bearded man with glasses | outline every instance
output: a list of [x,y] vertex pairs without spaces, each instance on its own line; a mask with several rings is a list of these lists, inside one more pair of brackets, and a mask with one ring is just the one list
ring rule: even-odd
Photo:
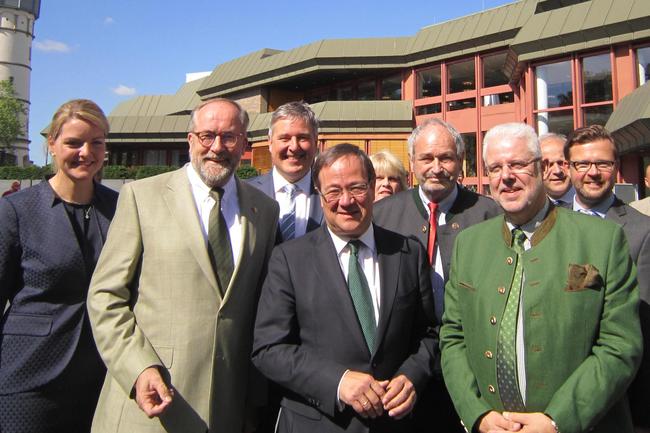
[[355,145],[344,143],[330,148],[318,156],[312,170],[315,185],[319,193],[326,225],[295,239],[284,242],[275,248],[268,265],[268,274],[263,286],[255,325],[253,362],[266,377],[284,388],[276,432],[360,432],[413,432],[411,412],[418,397],[431,377],[437,346],[433,303],[426,250],[417,241],[384,229],[371,223],[375,186],[375,172],[369,157]]
[[234,174],[246,145],[247,113],[236,102],[218,98],[202,102],[191,113],[188,136],[190,163],[178,170],[127,184],[122,188],[115,217],[91,282],[88,307],[95,340],[108,371],[93,422],[93,432],[155,432],[198,433],[213,432],[238,433],[255,431],[255,413],[265,402],[265,381],[250,362],[253,326],[260,288],[275,239],[279,205],[260,191],[237,179]]
[[[565,157],[570,163],[570,176],[576,191],[573,204],[574,210],[610,220],[622,226],[628,242],[631,256],[637,267],[641,302],[640,307],[640,314],[647,354],[650,349],[650,218],[617,198],[613,190],[617,179],[620,162],[618,148],[613,138],[606,129],[598,125],[576,129],[568,138],[564,148]],[[650,414],[647,394],[650,389],[650,355],[645,355],[637,378],[630,388],[630,402],[635,423],[638,428],[642,427],[650,431]]]
[[472,432],[605,433],[632,433],[633,429],[625,394],[640,361],[642,345],[637,309],[638,293],[636,274],[622,229],[618,225],[553,205],[546,196],[543,182],[544,164],[535,130],[522,123],[497,125],[488,131],[483,141],[483,154],[492,196],[504,210],[504,215],[465,229],[457,237],[452,260],[450,278],[445,290],[445,312],[440,333],[443,375],[455,406],[467,430]]

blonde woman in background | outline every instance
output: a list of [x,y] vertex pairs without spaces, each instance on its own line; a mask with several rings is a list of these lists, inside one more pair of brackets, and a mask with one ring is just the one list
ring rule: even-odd
[[408,188],[407,179],[407,172],[402,163],[395,155],[388,151],[384,150],[370,156],[374,168],[376,173],[375,196],[375,202],[404,190]]

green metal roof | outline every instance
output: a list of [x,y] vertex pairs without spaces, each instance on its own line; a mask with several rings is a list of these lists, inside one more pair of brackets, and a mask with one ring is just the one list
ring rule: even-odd
[[[410,133],[414,125],[413,108],[412,101],[327,101],[310,105],[319,120],[319,133],[382,133],[401,132]],[[250,140],[254,142],[266,140],[272,112],[252,115],[248,133]]]
[[622,154],[640,150],[643,148],[650,149],[650,82],[648,82],[621,100],[607,122],[606,127],[612,134]]
[[650,11],[648,0],[592,0],[531,15],[518,32],[510,47],[517,55],[519,62],[541,58],[628,41],[636,40],[650,35]]

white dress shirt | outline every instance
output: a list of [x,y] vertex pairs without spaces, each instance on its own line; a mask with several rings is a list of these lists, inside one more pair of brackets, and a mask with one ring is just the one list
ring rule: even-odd
[[[311,169],[305,176],[294,184],[297,188],[295,196],[295,233],[294,238],[304,235],[306,232],[309,215],[311,197]],[[289,182],[273,167],[272,174],[275,200],[279,203],[280,210],[279,221],[282,221],[283,216],[291,211],[289,194],[285,191],[285,187]]]
[[[380,286],[379,267],[373,227],[372,223],[369,227],[358,239],[362,242],[363,246],[359,248],[358,255],[361,266],[369,286],[373,303],[373,307],[375,322],[377,326],[379,315],[379,310],[381,301],[380,296]],[[333,233],[328,226],[328,231],[333,241],[341,269],[347,282],[349,267],[350,249],[347,243],[353,238],[341,237]],[[351,370],[346,370],[341,378],[337,387],[337,400],[339,410],[343,410],[345,405],[340,399],[340,386],[344,376]]]
[[[233,256],[233,263],[236,267],[241,250],[241,244],[243,236],[238,199],[238,194],[236,182],[232,175],[224,187],[224,193],[221,200],[221,210],[228,228]],[[186,169],[200,222],[206,247],[208,242],[209,219],[210,213],[216,202],[210,195],[211,188],[204,183],[194,169],[192,165],[188,163]]]
[[607,212],[614,202],[615,196],[613,193],[596,205],[590,208],[584,206],[578,202],[577,196],[574,197],[573,204],[573,210],[579,212],[591,215],[598,216],[601,218],[605,218]]
[[[524,301],[524,295],[525,271],[522,276],[522,288],[520,295],[516,329],[516,365],[520,391],[523,403],[526,404],[526,391],[527,385],[526,381],[525,358],[524,323],[523,309]],[[535,231],[542,223],[549,209],[550,204],[547,200],[543,208],[528,222],[520,226],[526,237],[524,244],[524,250],[528,250],[532,247],[531,240]],[[506,220],[507,225],[511,232],[516,226]]]

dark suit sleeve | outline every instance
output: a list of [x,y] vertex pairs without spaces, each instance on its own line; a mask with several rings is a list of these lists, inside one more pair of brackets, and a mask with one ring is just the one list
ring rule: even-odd
[[18,289],[20,270],[20,264],[21,250],[19,242],[18,229],[18,216],[15,209],[8,199],[0,199],[0,317],[1,317],[9,299],[15,294]]
[[347,368],[308,349],[300,343],[299,326],[297,322],[295,289],[300,289],[293,287],[290,275],[289,261],[282,246],[278,246],[273,250],[268,267],[268,273],[263,286],[256,319],[253,350],[253,363],[269,379],[298,394],[311,404],[329,415],[334,416],[336,408],[337,388],[340,380]]
[[400,367],[395,375],[405,374],[416,387],[416,393],[420,395],[433,375],[434,361],[439,354],[438,343],[438,335],[436,329],[436,321],[434,311],[434,303],[431,285],[430,268],[425,250],[418,240],[414,239],[409,240],[410,250],[416,252],[418,257],[417,264],[417,270],[419,293],[419,300],[415,325],[416,349],[412,355],[408,357]]

